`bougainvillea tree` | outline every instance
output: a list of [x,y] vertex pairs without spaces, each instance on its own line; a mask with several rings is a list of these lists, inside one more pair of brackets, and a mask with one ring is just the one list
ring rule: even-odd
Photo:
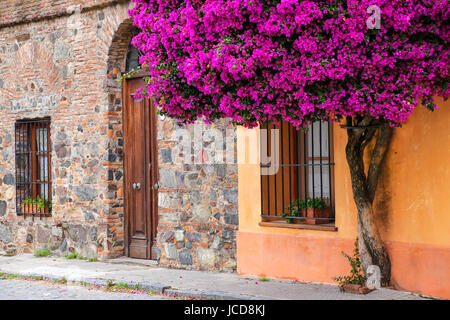
[[[431,110],[437,107],[433,99],[437,96],[448,98],[449,62],[449,8],[447,0],[161,0],[134,0],[135,6],[129,13],[142,32],[133,39],[132,44],[143,52],[140,63],[149,73],[147,88],[143,88],[139,95],[153,98],[161,113],[176,119],[181,123],[190,123],[200,118],[208,122],[227,117],[233,122],[250,128],[266,122],[288,121],[298,129],[318,120],[346,120],[348,140],[346,152],[352,179],[353,194],[358,211],[359,246],[364,270],[372,263],[381,267],[384,285],[390,280],[390,263],[373,218],[373,202],[380,169],[391,139],[393,128],[404,122],[419,103]],[[376,141],[365,171],[363,157],[366,146],[372,139]]]

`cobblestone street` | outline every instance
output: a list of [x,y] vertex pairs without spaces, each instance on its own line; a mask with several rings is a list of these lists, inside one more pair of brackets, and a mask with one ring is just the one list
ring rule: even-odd
[[0,281],[0,300],[173,300],[172,298],[159,295],[137,294],[132,294],[108,292],[101,290],[83,287],[76,285],[58,285],[43,281],[14,280],[4,279]]

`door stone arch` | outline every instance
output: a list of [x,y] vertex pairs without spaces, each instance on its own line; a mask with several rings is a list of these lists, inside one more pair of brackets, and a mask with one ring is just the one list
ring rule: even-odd
[[[239,222],[238,215],[236,140],[236,129],[230,126],[227,119],[219,121],[213,126],[204,124],[200,121],[185,127],[178,126],[175,120],[157,117],[157,150],[159,185],[157,204],[158,216],[157,236],[154,248],[156,258],[160,265],[189,269],[234,272],[236,268],[236,237]],[[130,61],[136,61],[137,52],[130,50],[130,41],[137,31],[130,19],[125,19],[118,26],[110,46],[107,63],[107,72],[104,85],[107,96],[107,109],[105,113],[108,135],[108,160],[107,165],[108,179],[107,184],[109,213],[106,217],[108,251],[124,255],[125,239],[125,223],[123,163],[124,154],[122,112],[123,112],[122,85],[117,80],[127,69],[127,55]],[[182,133],[192,136],[193,148],[193,163],[177,163],[178,149]],[[216,154],[213,146],[221,144],[214,139],[217,134],[222,136],[221,143],[226,154],[223,163],[203,163],[199,154],[206,152],[211,155]],[[201,140],[194,142],[195,134],[200,134]],[[129,62],[128,69],[134,68]]]
[[106,230],[106,237],[103,247],[108,253],[108,257],[111,258],[124,255],[125,241],[125,216],[124,179],[124,145],[122,111],[123,111],[122,92],[122,84],[118,80],[122,74],[126,73],[127,59],[129,51],[132,37],[137,34],[138,29],[132,25],[132,20],[126,17],[118,26],[112,38],[107,57],[106,72],[106,76],[103,85],[107,97],[106,108],[104,115],[106,126],[106,136],[107,156],[105,157],[106,181],[106,186],[107,190],[106,194],[105,205],[107,212],[103,222],[103,226]]

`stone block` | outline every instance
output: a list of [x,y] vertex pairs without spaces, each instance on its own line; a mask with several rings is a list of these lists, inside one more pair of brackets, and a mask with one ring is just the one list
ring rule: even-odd
[[170,208],[170,197],[169,193],[163,192],[159,192],[158,195],[158,206],[161,208]]
[[12,241],[12,234],[9,227],[5,226],[5,225],[0,223],[0,242],[7,243],[13,242]]
[[175,239],[177,242],[180,241],[184,241],[185,237],[185,233],[184,230],[176,230],[174,234]]
[[5,201],[0,200],[0,217],[4,216],[6,214],[7,208],[7,202]]
[[36,227],[36,240],[40,243],[49,243],[50,241],[51,231],[49,228],[45,227],[42,225],[38,224]]
[[192,208],[193,215],[193,219],[197,222],[207,222],[209,219],[211,215],[211,209],[208,202],[207,203],[206,201],[196,205]]
[[174,232],[170,230],[166,230],[162,232],[161,231],[159,238],[159,242],[162,243],[171,242],[174,238]]
[[84,246],[79,250],[79,251],[82,256],[88,258],[96,258],[97,256],[97,246],[93,244],[88,244],[90,245]]
[[237,204],[238,202],[238,190],[237,188],[233,188],[231,189],[224,189],[223,191],[225,199],[231,204]]
[[205,267],[214,267],[216,260],[216,254],[214,250],[201,247],[198,247],[196,252],[199,265]]
[[97,241],[98,236],[98,232],[97,227],[92,227],[89,232],[89,239],[92,241]]
[[67,239],[64,239],[59,249],[61,253],[63,253],[67,251],[68,242]]
[[165,252],[166,256],[168,259],[172,259],[177,260],[178,258],[177,250],[175,245],[166,243],[165,246]]
[[236,269],[237,265],[235,260],[230,260],[226,262],[225,262],[223,266],[225,268],[232,269]]
[[53,226],[51,230],[52,236],[57,237],[62,237],[63,232],[62,229],[62,228],[57,227]]
[[161,188],[173,188],[177,187],[177,178],[174,170],[172,169],[162,168],[158,171],[160,171],[160,184]]
[[369,265],[367,269],[367,277],[366,284],[367,288],[371,289],[377,289],[381,288],[381,271],[379,266],[375,265]]
[[10,243],[6,246],[5,251],[5,256],[13,256],[17,254],[17,245],[12,243]]
[[177,241],[176,243],[176,247],[177,249],[181,249],[185,247],[185,242],[183,241]]
[[65,59],[69,57],[69,49],[60,41],[56,41],[55,44],[54,49],[53,56],[55,60]]
[[79,245],[83,243],[87,242],[88,231],[87,228],[81,225],[72,225],[68,230],[69,235],[74,244]]
[[238,225],[239,223],[239,219],[237,214],[226,213],[224,216],[225,223],[233,225]]
[[172,163],[172,153],[171,149],[161,149],[162,162],[165,163]]
[[181,250],[179,254],[179,260],[180,264],[185,265],[192,265],[193,263],[192,256],[190,250]]
[[13,174],[6,174],[3,179],[3,183],[7,185],[11,185],[11,186],[15,185],[15,179]]
[[83,185],[81,186],[75,186],[74,188],[74,192],[80,201],[91,201],[97,198],[98,194],[98,191],[90,186]]
[[219,249],[221,247],[222,241],[221,237],[217,234],[216,234],[214,238],[213,242],[211,246],[212,249]]

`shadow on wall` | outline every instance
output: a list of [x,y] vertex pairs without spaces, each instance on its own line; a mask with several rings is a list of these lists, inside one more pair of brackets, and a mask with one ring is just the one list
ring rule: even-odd
[[[389,230],[390,226],[392,211],[392,207],[391,203],[392,199],[391,186],[391,176],[390,171],[387,165],[388,159],[385,159],[381,171],[376,192],[376,196],[374,202],[374,207],[376,220],[378,224],[379,229],[384,230]],[[394,134],[395,136],[395,129]]]

